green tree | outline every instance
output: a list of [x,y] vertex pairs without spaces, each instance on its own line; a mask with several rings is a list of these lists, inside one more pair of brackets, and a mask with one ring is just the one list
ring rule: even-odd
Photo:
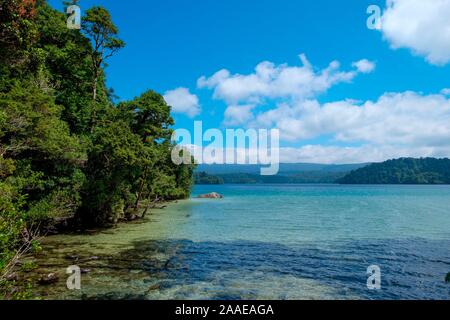
[[174,122],[170,114],[170,108],[159,93],[148,91],[131,101],[115,104],[112,100],[111,91],[106,89],[104,78],[105,60],[123,46],[108,12],[99,6],[88,10],[84,19],[84,32],[67,29],[65,14],[54,10],[43,0],[0,0],[0,33],[5,36],[0,41],[0,158],[0,292],[3,287],[4,275],[19,255],[30,248],[38,231],[53,231],[63,225],[72,227],[108,225],[131,216],[144,215],[154,202],[188,197],[191,188],[193,166],[174,166],[170,157],[173,146],[170,139]]
[[124,47],[125,43],[117,37],[118,33],[118,29],[114,24],[108,11],[101,7],[94,7],[87,10],[83,20],[82,28],[85,33],[91,40],[93,45],[91,54],[93,73],[92,93],[94,102],[96,101],[97,95],[97,89],[101,68],[105,61],[113,55],[120,49]]

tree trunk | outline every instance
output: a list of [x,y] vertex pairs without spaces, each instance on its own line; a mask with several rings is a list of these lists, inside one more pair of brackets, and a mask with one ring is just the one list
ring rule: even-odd
[[94,73],[93,88],[92,87],[93,95],[93,104],[92,119],[91,134],[94,131],[96,123],[96,106],[97,90],[97,86],[99,74],[99,69],[97,66]]
[[139,205],[139,203],[142,197],[143,190],[147,176],[148,170],[148,168],[149,170],[148,165],[145,169],[142,179],[142,180],[138,193],[134,208],[137,210]]
[[157,196],[156,196],[154,201],[153,202],[149,202],[146,207],[145,211],[143,212],[142,217],[143,218],[145,217],[152,203],[154,204],[158,202],[159,201],[159,197]]
[[99,74],[98,76],[99,72],[98,67],[96,67],[95,72],[95,74],[93,84],[93,99],[95,103],[97,96],[97,86],[98,80]]

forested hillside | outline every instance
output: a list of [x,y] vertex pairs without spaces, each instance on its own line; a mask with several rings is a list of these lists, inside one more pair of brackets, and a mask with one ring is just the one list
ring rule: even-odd
[[343,184],[450,184],[450,159],[423,158],[419,159],[407,158],[400,158],[402,159],[390,160],[382,163],[378,163],[353,171],[336,182]]
[[119,32],[108,12],[99,6],[85,11],[81,30],[67,29],[65,15],[52,9],[44,0],[0,0],[0,277],[1,282],[19,254],[31,248],[38,248],[36,236],[63,223],[78,228],[107,225],[132,216],[140,215],[155,201],[189,197],[192,181],[193,166],[175,166],[171,160],[171,127],[174,123],[170,113],[170,108],[159,93],[148,91],[130,101],[114,103],[112,90],[105,86],[105,64],[110,56],[118,54],[125,44],[119,37]]
[[279,174],[272,176],[264,176],[260,175],[261,165],[238,165],[220,164],[208,165],[204,164],[197,167],[197,171],[194,176],[196,184],[297,184],[320,183],[335,183],[336,180],[342,178],[351,171],[369,165],[364,163],[358,164],[329,165],[323,164],[294,163],[279,163]]
[[205,172],[195,172],[194,175],[194,182],[195,184],[212,185],[224,184],[224,183],[223,179],[217,176],[211,175]]

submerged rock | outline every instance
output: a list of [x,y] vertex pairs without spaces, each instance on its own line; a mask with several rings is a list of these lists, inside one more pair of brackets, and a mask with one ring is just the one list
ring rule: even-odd
[[76,255],[69,254],[65,256],[65,259],[70,260],[76,261],[79,260],[79,257],[80,256]]
[[8,281],[18,281],[19,279],[19,277],[17,273],[12,273],[8,275],[7,274],[6,279]]
[[44,275],[40,278],[39,283],[40,284],[45,285],[52,284],[58,282],[59,277],[58,276],[58,275],[54,273],[49,273],[51,274]]
[[224,198],[223,195],[221,195],[215,192],[210,193],[197,196],[197,198],[204,199],[220,199]]
[[88,261],[99,260],[99,257],[97,256],[92,256],[86,259],[86,261]]
[[161,288],[161,284],[155,284],[151,286],[150,286],[148,290],[149,291],[153,291],[162,289]]

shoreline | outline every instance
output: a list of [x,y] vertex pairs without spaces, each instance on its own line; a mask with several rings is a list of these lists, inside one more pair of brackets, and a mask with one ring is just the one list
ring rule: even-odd
[[[419,215],[410,220],[411,210],[403,209],[407,198],[410,208],[429,202],[437,206],[432,212],[437,215],[445,208],[450,190],[429,189],[430,198],[418,198],[414,196],[425,189],[420,188],[404,193],[408,188],[386,188],[372,187],[373,193],[368,194],[366,188],[343,187],[345,192],[332,193],[324,186],[315,190],[300,187],[294,194],[289,186],[275,189],[269,186],[263,196],[251,186],[234,190],[205,186],[194,190],[192,198],[170,202],[166,208],[154,210],[146,218],[118,223],[115,228],[99,230],[94,234],[59,235],[46,239],[39,269],[28,272],[36,284],[41,273],[58,272],[58,283],[35,286],[35,297],[46,300],[63,299],[136,299],[140,300],[214,298],[214,292],[219,292],[225,296],[251,299],[266,296],[273,298],[348,298],[345,292],[353,292],[355,298],[366,299],[372,297],[360,286],[367,263],[378,262],[391,281],[401,281],[402,288],[386,284],[388,290],[378,294],[379,298],[432,297],[444,297],[445,277],[449,270],[438,261],[448,257],[448,239],[441,236],[446,224],[427,225],[419,222],[427,217]],[[82,270],[82,291],[68,291],[65,285],[66,278],[65,269],[70,265],[78,265]],[[213,190],[226,195],[226,201],[196,201],[195,196]],[[334,277],[337,272],[345,272],[337,285],[345,291],[336,290],[326,280]],[[392,223],[392,228],[385,228],[373,214],[377,212]],[[320,221],[330,221],[336,224],[333,232]],[[398,228],[409,228],[402,238],[395,234]],[[391,205],[380,209],[380,200],[392,201]],[[307,267],[315,265],[324,278],[314,276],[316,271]],[[336,255],[346,257],[351,252],[351,259],[335,260]],[[401,273],[402,266],[411,271],[408,277]],[[423,287],[414,287],[418,278],[424,282]],[[275,292],[269,290],[276,284],[281,284]],[[256,212],[263,213],[256,219],[252,218]],[[270,276],[260,270],[271,270]],[[305,288],[302,294],[297,288]],[[388,259],[376,260],[377,256]],[[307,266],[298,269],[295,265]]]
[[[152,218],[158,211],[162,214],[171,206],[178,204],[183,201],[188,201],[192,198],[187,199],[164,201],[159,202],[149,210],[148,214],[144,216],[137,216],[133,220],[125,219],[121,219],[116,223],[109,226],[94,228],[88,228],[84,230],[68,230],[68,229],[43,236],[39,240],[41,249],[37,252],[29,252],[19,259],[6,281],[7,288],[5,298],[12,297],[12,294],[20,293],[24,299],[45,299],[45,295],[40,292],[60,282],[60,280],[65,278],[62,268],[47,262],[43,257],[52,256],[55,250],[70,251],[71,244],[62,240],[67,238],[78,239],[74,244],[80,244],[92,237],[110,236],[111,240],[119,240],[122,236],[127,234],[126,229],[135,226],[147,226],[156,223]],[[61,261],[84,264],[100,260],[97,250],[88,247],[80,248],[79,253],[66,254]],[[81,273],[85,275],[91,272],[90,266],[81,268]],[[114,241],[109,242],[114,247]],[[108,255],[102,256],[107,259]]]

